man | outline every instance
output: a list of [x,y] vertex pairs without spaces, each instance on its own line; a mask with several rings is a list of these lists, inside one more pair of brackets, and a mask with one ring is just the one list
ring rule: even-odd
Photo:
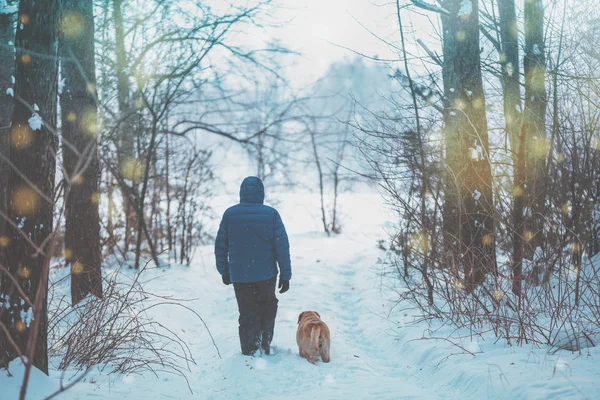
[[270,354],[270,346],[273,336],[278,300],[275,295],[275,285],[279,267],[280,278],[278,286],[280,294],[288,291],[291,277],[291,267],[288,237],[280,215],[274,208],[264,205],[264,185],[258,177],[246,177],[240,186],[240,203],[227,209],[222,217],[215,244],[215,253],[217,269],[225,285],[233,283],[239,310],[239,334],[242,353],[246,355],[253,355],[260,347],[265,354]]

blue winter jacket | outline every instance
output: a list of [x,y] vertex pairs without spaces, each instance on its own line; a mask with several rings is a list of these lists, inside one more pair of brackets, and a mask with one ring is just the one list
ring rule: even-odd
[[232,282],[255,282],[267,280],[277,275],[277,263],[279,267],[281,280],[290,280],[292,276],[288,237],[280,215],[274,208],[264,205],[264,187],[262,181],[256,177],[248,177],[241,183],[240,194],[240,203],[227,209],[222,218],[216,239],[215,248],[216,266],[221,275],[229,273]]

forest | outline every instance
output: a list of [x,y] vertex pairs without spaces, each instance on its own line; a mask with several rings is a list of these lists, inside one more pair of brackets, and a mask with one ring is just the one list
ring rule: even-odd
[[[319,309],[332,329],[333,362],[318,377],[324,387],[299,397],[356,395],[360,398],[397,398],[402,386],[419,399],[467,392],[466,398],[594,398],[600,330],[600,10],[593,0],[410,0],[292,4],[281,0],[0,0],[0,386],[8,385],[7,398],[87,398],[95,390],[102,399],[114,392],[133,398],[238,398],[281,398],[283,391],[267,387],[280,368],[289,369],[282,378],[289,391],[317,375],[295,358],[296,311]],[[275,355],[250,360],[237,353],[237,311],[232,287],[222,285],[215,265],[215,243],[223,211],[239,201],[239,185],[247,175],[264,181],[265,203],[278,209],[287,228],[294,276],[289,294],[280,294]],[[550,360],[537,366],[549,379],[539,387],[529,386],[538,377],[509,372],[493,356],[506,353]],[[444,370],[454,358],[466,359],[459,368],[484,382],[472,389],[451,373],[435,393],[424,372],[413,376],[404,369]],[[495,379],[512,390],[489,395]],[[155,393],[139,391],[133,377],[143,378],[145,390],[156,384]],[[426,351],[433,342],[446,346],[435,357]],[[345,370],[349,362],[359,362],[358,372]],[[409,354],[407,343],[422,342]]]

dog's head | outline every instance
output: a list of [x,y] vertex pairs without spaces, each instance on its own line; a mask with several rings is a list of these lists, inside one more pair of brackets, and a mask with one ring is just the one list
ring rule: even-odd
[[320,314],[316,311],[304,311],[300,313],[298,318],[298,322],[299,324],[302,319],[311,315],[316,315],[316,317],[320,318]]

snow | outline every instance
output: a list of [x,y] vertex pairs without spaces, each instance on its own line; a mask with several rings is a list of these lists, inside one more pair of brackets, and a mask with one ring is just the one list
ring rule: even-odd
[[473,147],[469,148],[469,154],[471,158],[475,161],[479,161],[484,160],[483,148],[476,142],[478,141],[474,141]]
[[473,11],[473,5],[471,0],[462,0],[458,14],[459,17],[467,17],[471,15]]
[[39,106],[35,103],[34,102],[33,109],[34,111],[38,112],[40,111]]
[[26,311],[21,310],[20,314],[21,320],[21,321],[25,322],[26,326],[29,328],[33,319],[33,310],[34,309],[30,308]]
[[18,12],[18,2],[14,2],[10,5],[8,4],[6,0],[0,0],[0,14],[12,14]]
[[32,130],[36,131],[41,129],[43,125],[43,121],[39,114],[36,112],[34,112],[28,121],[29,125]]
[[6,94],[10,96],[14,97],[14,92],[13,88],[7,88],[6,90]]
[[[191,267],[175,266],[145,271],[143,276],[147,289],[158,294],[190,299],[186,304],[200,314],[208,326],[220,351],[219,356],[203,324],[188,311],[176,307],[148,311],[149,315],[186,340],[196,360],[187,374],[193,395],[182,377],[161,373],[124,376],[118,373],[108,375],[96,367],[66,394],[58,397],[83,400],[98,398],[157,399],[327,399],[394,399],[403,398],[426,399],[561,399],[600,398],[599,348],[588,348],[581,354],[563,351],[549,353],[548,348],[530,345],[512,347],[497,339],[489,332],[474,336],[466,329],[458,330],[439,321],[417,322],[418,311],[394,305],[398,294],[405,290],[402,281],[381,277],[391,267],[379,262],[386,254],[376,247],[377,240],[389,238],[383,227],[391,228],[398,217],[387,212],[384,204],[377,194],[361,193],[343,195],[340,200],[344,234],[331,239],[318,232],[318,197],[312,194],[291,193],[278,196],[280,212],[290,235],[294,277],[289,292],[279,296],[279,306],[274,342],[275,355],[246,357],[239,353],[236,300],[232,286],[223,286],[215,269],[212,245],[200,248]],[[298,356],[295,334],[298,313],[308,309],[318,310],[332,332],[332,363],[313,366]],[[56,369],[59,361],[51,358],[49,378],[34,368],[27,399],[42,398],[60,387],[61,377],[67,383],[81,373],[69,370],[64,374]],[[10,363],[11,377],[0,371],[1,399],[16,399],[24,369],[19,359]],[[232,200],[233,196],[216,199],[215,209],[220,210]],[[53,271],[52,282],[64,277],[64,271]],[[62,282],[62,294],[69,296],[68,282]],[[452,333],[460,349],[447,340]],[[105,267],[104,274],[115,271]]]
[[476,188],[475,190],[472,194],[473,199],[476,201],[480,200],[481,194]]
[[63,92],[64,86],[65,86],[66,78],[63,77],[63,78],[59,80],[58,87],[58,93],[60,96]]
[[542,53],[538,44],[536,42],[533,46],[532,50],[535,56],[540,56]]
[[514,72],[514,67],[511,61],[506,64],[506,68],[505,70],[507,75],[509,76],[513,76]]

